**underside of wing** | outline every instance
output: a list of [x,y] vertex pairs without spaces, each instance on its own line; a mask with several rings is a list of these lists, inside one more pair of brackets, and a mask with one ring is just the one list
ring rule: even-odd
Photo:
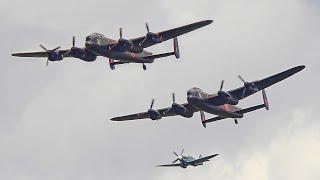
[[28,52],[26,53],[16,53],[12,54],[12,56],[21,57],[47,57],[47,52]]
[[213,155],[212,155],[200,158],[193,161],[190,161],[189,164],[195,164],[204,162],[208,161],[212,158],[220,154],[215,154]]
[[[204,20],[206,21],[202,21],[194,23],[180,27],[165,31],[160,32],[158,33],[154,33],[156,34],[160,37],[162,42],[184,34],[195,30],[208,25],[212,23],[214,21],[210,20]],[[141,42],[147,37],[145,36],[143,36],[138,38],[132,39],[130,41],[137,46],[140,46]],[[156,44],[158,43],[156,42],[152,43],[148,43],[143,46],[143,48],[146,48]]]
[[[121,116],[112,118],[111,121],[125,121],[132,120],[145,119],[150,118],[149,113],[147,112],[141,112],[143,113],[138,113],[129,115]],[[165,117],[173,116],[177,115],[177,113],[173,111],[171,107],[167,107],[169,108],[165,108],[156,110],[155,111],[159,113],[160,118]],[[194,112],[199,111],[187,103],[184,104],[181,104],[182,106],[186,108],[186,110],[191,111],[189,112]]]
[[[48,53],[44,51],[42,52],[32,52],[20,53],[16,53],[12,54],[12,56],[19,57],[48,57]],[[72,54],[70,53],[67,54],[66,53],[70,51],[71,50],[60,50],[56,51],[57,53],[65,55],[64,54],[66,54],[64,57],[72,57]]]

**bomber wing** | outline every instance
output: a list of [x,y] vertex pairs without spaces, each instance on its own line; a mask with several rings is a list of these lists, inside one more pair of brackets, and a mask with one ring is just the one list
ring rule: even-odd
[[[252,82],[249,83],[253,85],[257,88],[257,91],[252,91],[248,90],[247,91],[245,86],[229,91],[228,92],[231,96],[235,98],[240,100],[245,98],[257,92],[266,88],[283,80],[297,73],[305,68],[305,66],[298,66],[282,72],[269,77],[265,78],[264,79]],[[217,106],[221,105],[225,103],[220,96],[216,95],[212,95],[214,96],[207,98],[212,102],[214,102]]]
[[[305,66],[298,66],[282,72],[269,77],[265,78],[264,79],[252,82],[254,85],[255,86],[257,87],[258,91],[262,90],[285,79],[297,73],[305,68]],[[245,88],[244,86],[240,88],[239,88],[229,91],[230,94],[234,97],[238,99],[242,99],[247,97],[257,92],[247,91],[244,92]]]
[[[111,121],[124,121],[133,120],[144,119],[149,118],[149,116],[148,112],[141,112],[143,113],[139,113],[128,115],[117,117],[112,118]],[[171,107],[167,107],[169,108],[164,108],[157,110],[161,116],[162,117],[166,117],[178,115],[173,111],[171,109],[170,111]],[[187,103],[184,104],[180,104],[183,106],[189,111],[194,112],[195,112],[199,111]]]
[[[205,21],[201,21],[187,25],[169,30],[156,33],[154,33],[158,35],[161,37],[162,41],[162,42],[184,34],[195,30],[208,25],[212,23],[214,21],[210,20],[203,20]],[[147,36],[143,36],[138,38],[132,39],[130,41],[137,46],[140,46],[140,44],[146,37]],[[158,43],[148,43],[144,45],[143,48],[146,48],[154,45]]]
[[[47,52],[43,51],[44,52],[32,52],[20,53],[16,53],[12,54],[12,56],[21,57],[48,57],[48,56]],[[70,49],[68,50],[60,50],[54,51],[60,54],[65,54],[63,57],[73,57],[71,53],[66,54],[66,53],[70,51]]]
[[188,162],[188,164],[195,164],[204,162],[208,161],[212,158],[220,154],[215,154],[213,155],[212,155],[200,158],[192,161]]

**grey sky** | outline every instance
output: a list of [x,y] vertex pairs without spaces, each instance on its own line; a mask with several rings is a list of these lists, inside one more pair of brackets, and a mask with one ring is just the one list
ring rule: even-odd
[[[310,0],[252,0],[230,1],[221,0],[177,1],[162,0],[158,1],[72,1],[6,0],[1,2],[0,11],[1,35],[0,97],[0,179],[13,180],[44,180],[139,179],[161,180],[166,179],[228,179],[232,180],[253,179],[310,179],[315,180],[320,178],[320,158],[318,154],[320,150],[319,95],[320,87],[318,82],[320,63],[320,19],[319,2]],[[73,58],[51,63],[45,68],[45,59],[10,57],[11,52],[38,51],[40,43],[49,48],[53,48],[59,45],[63,48],[70,48],[73,34],[77,37],[76,46],[83,46],[85,36],[93,32],[100,32],[111,38],[118,39],[118,28],[122,26],[125,39],[146,34],[144,23],[148,20],[151,31],[159,31],[206,19],[213,19],[215,22],[209,26],[179,38],[181,59],[177,60],[172,57],[161,59],[148,67],[148,71],[143,71],[141,65],[118,66],[115,71],[110,71],[107,59],[99,57],[96,62],[88,63]],[[218,92],[221,79],[225,80],[225,90],[243,85],[236,75],[241,74],[247,81],[256,80],[302,64],[306,65],[306,69],[294,76],[266,90],[271,108],[269,112],[262,110],[251,113],[241,119],[238,126],[229,120],[209,124],[207,129],[202,128],[198,113],[191,120],[180,117],[166,118],[154,123],[150,120],[122,123],[110,122],[109,118],[120,115],[148,110],[152,98],[155,98],[155,108],[171,106],[171,93],[175,91],[177,102],[186,102],[186,91],[192,87],[197,86],[210,93]],[[154,165],[171,162],[175,158],[171,151],[179,151],[185,147],[185,153],[194,156],[220,153],[215,159],[201,167],[184,169],[155,168]],[[259,93],[239,103],[242,108],[261,103],[261,94]],[[172,41],[150,48],[154,52],[159,53],[172,50]]]

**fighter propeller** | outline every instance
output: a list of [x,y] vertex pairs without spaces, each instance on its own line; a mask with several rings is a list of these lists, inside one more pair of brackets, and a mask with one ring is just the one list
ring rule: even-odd
[[57,47],[51,50],[49,50],[42,45],[40,43],[40,47],[46,51],[48,58],[46,62],[46,66],[48,66],[49,62],[49,60],[52,61],[57,60],[59,55],[56,51],[55,53],[56,50],[60,49],[60,46]]
[[173,164],[178,161],[182,161],[183,155],[182,157],[184,150],[183,148],[180,155],[179,155],[175,152],[173,150],[173,154],[177,156],[177,159],[172,162]]

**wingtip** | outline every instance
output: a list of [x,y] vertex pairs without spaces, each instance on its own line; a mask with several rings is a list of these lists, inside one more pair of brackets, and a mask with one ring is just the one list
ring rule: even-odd
[[301,70],[305,69],[306,66],[304,65],[300,65],[302,66],[298,66]]
[[213,20],[204,20],[203,22],[208,25],[214,22]]
[[299,72],[303,70],[303,68],[304,70],[306,66],[304,65],[299,65],[301,66],[297,66],[291,69],[294,70],[295,72]]

